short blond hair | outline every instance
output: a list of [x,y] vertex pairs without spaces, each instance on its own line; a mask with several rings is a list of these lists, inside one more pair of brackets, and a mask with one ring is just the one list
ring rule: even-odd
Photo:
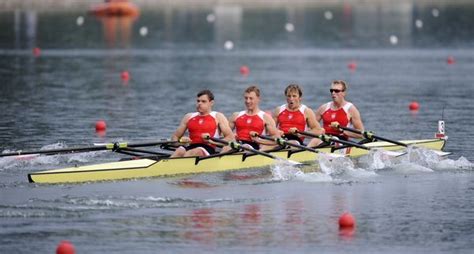
[[260,89],[255,85],[253,85],[249,87],[244,91],[244,93],[248,93],[255,92],[256,96],[259,97],[260,97]]
[[348,88],[348,86],[346,82],[342,80],[334,80],[333,82],[332,80],[331,86],[334,85],[338,84],[342,85],[344,91],[346,91]]
[[302,90],[298,84],[289,84],[285,89],[285,96],[288,95],[289,92],[293,92],[294,91],[298,92],[298,93],[301,98],[303,94]]

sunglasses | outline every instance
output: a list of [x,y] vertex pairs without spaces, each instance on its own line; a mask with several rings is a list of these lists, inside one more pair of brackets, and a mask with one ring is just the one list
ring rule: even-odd
[[334,93],[332,92],[337,93],[343,92],[346,90],[334,89],[329,89],[330,93]]

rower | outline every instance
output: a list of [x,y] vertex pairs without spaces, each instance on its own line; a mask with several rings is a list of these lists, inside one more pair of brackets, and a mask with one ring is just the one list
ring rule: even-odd
[[236,135],[236,140],[241,143],[249,145],[253,148],[259,150],[267,150],[271,148],[267,145],[273,145],[275,143],[256,139],[258,138],[250,135],[251,132],[255,132],[259,135],[269,135],[275,137],[279,137],[279,134],[276,128],[275,122],[271,116],[263,111],[259,109],[260,97],[260,90],[257,86],[253,85],[247,88],[244,92],[244,102],[246,109],[242,111],[233,113],[229,121],[231,129],[235,129]]
[[[300,131],[304,131],[307,129],[311,132],[317,135],[324,134],[324,129],[319,124],[312,109],[301,103],[303,92],[299,85],[295,84],[289,84],[284,91],[287,103],[275,108],[273,116],[278,128],[286,139],[296,144],[303,144],[304,137],[302,136],[295,135],[292,129],[296,129]],[[315,147],[322,143],[321,139],[312,138],[307,146],[310,147]]]
[[[190,144],[186,146],[179,146],[171,156],[172,157],[197,156],[208,156],[217,152],[215,144],[209,143],[202,138],[202,135],[208,133],[212,136],[219,136],[219,133],[223,135],[225,140],[230,141],[234,140],[234,136],[228,122],[227,118],[220,112],[212,111],[212,107],[214,104],[214,96],[212,92],[208,90],[202,90],[197,95],[196,108],[197,112],[189,113],[185,114],[180,124],[172,136],[171,140]],[[230,150],[230,147],[223,147],[222,152]],[[184,135],[187,130],[189,134],[189,137],[184,137]]]
[[321,120],[326,134],[336,136],[340,139],[346,140],[350,137],[355,138],[363,138],[362,135],[353,132],[340,130],[337,126],[348,127],[351,125],[356,129],[363,132],[364,128],[359,111],[352,103],[345,100],[348,87],[345,81],[341,80],[336,80],[332,82],[329,90],[333,101],[321,105],[316,111],[316,119],[319,123]]

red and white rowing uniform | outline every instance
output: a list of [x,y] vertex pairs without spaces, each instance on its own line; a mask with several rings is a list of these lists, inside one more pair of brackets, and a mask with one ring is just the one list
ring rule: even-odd
[[265,123],[264,118],[265,112],[260,110],[256,115],[249,115],[244,111],[239,112],[235,120],[236,139],[240,141],[244,141],[253,142],[252,138],[250,136],[250,131],[254,131],[261,135],[265,135]]
[[193,148],[197,147],[202,148],[204,152],[208,155],[214,152],[206,148],[209,146],[213,149],[215,149],[215,145],[211,144],[207,142],[202,138],[202,134],[208,133],[210,135],[214,137],[218,137],[217,112],[213,111],[207,115],[201,115],[197,112],[193,113],[187,123],[187,127],[191,141],[191,145],[186,149],[189,150],[191,146]]
[[343,107],[336,110],[333,109],[333,102],[329,102],[325,104],[325,109],[322,114],[323,126],[326,134],[338,136],[342,137],[346,139],[349,138],[343,134],[341,130],[335,129],[330,126],[332,122],[338,122],[341,126],[345,127],[349,127],[350,121],[349,109],[354,105],[350,102],[346,102]]
[[[301,105],[297,111],[289,111],[286,104],[280,106],[278,117],[277,115],[278,127],[283,132],[287,138],[294,139],[295,135],[290,133],[289,134],[289,129],[294,127],[301,131],[305,131],[306,127],[306,120],[305,111],[307,107],[306,105]],[[304,137],[300,137],[299,140],[302,141],[304,140]]]

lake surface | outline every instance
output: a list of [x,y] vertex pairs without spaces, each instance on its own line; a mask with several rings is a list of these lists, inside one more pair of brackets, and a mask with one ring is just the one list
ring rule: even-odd
[[[299,83],[304,91],[304,103],[314,109],[331,99],[328,91],[331,80],[342,79],[349,82],[348,99],[357,105],[367,129],[392,139],[415,139],[432,138],[437,130],[437,121],[444,119],[449,138],[445,150],[453,153],[445,160],[440,160],[429,151],[410,150],[407,156],[380,162],[376,153],[356,161],[321,161],[324,172],[303,173],[292,167],[278,163],[266,170],[94,183],[54,185],[28,184],[27,174],[39,170],[116,160],[122,156],[105,152],[43,157],[25,160],[0,157],[0,253],[52,253],[61,240],[70,240],[78,253],[184,253],[245,252],[280,253],[294,252],[357,253],[470,253],[474,247],[474,168],[473,127],[474,63],[474,5],[468,1],[370,1],[339,3],[256,6],[245,4],[198,5],[191,8],[163,4],[146,6],[136,19],[95,18],[79,7],[55,11],[22,8],[0,10],[0,152],[90,145],[97,142],[144,141],[170,137],[184,114],[194,110],[195,94],[202,89],[211,89],[216,96],[215,108],[228,116],[243,109],[242,92],[249,84],[258,84],[262,92],[262,109],[269,110],[286,102],[282,91],[290,83]],[[346,210],[354,215],[358,225],[351,231],[339,231],[337,220]],[[106,134],[97,134],[93,125],[102,118],[107,122]],[[413,100],[420,104],[419,112],[410,112],[407,107]],[[251,73],[245,77],[238,71],[243,64],[249,67]],[[132,79],[121,81],[120,72],[128,70]],[[38,57],[32,54],[34,46],[42,49]],[[233,49],[225,49],[226,40],[233,42]],[[347,67],[355,62],[355,70]],[[447,64],[450,56],[455,63]]]

